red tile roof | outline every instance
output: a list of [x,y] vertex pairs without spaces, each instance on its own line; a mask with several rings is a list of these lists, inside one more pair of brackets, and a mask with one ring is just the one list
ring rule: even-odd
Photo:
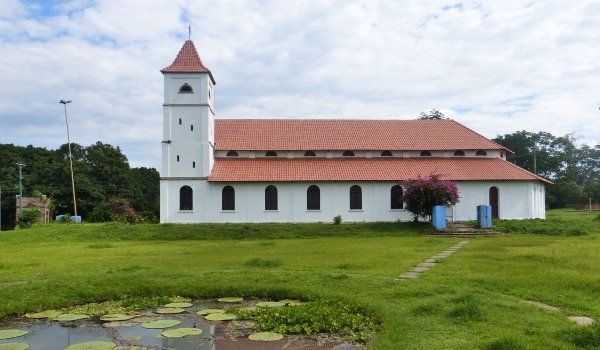
[[179,52],[177,56],[171,65],[161,70],[162,73],[208,73],[213,83],[216,84],[210,70],[204,66],[192,40],[187,40]]
[[461,157],[445,158],[400,158],[392,157],[370,158],[311,158],[216,158],[209,180],[215,182],[276,182],[351,181],[403,181],[436,173],[441,175],[445,179],[456,181],[535,181],[550,182],[500,158],[465,158]]
[[289,150],[426,150],[501,150],[512,153],[504,147],[490,140],[453,120],[358,120],[336,119],[216,119],[215,123],[215,141],[217,150],[253,151],[262,150],[272,150],[276,151]]

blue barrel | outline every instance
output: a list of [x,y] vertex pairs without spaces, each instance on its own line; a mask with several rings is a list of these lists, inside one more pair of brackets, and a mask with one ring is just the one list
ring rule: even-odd
[[442,230],[446,229],[446,206],[441,205],[437,205],[433,207],[432,216],[432,220],[434,228],[434,229],[438,230]]
[[491,206],[489,205],[480,205],[478,206],[477,207],[477,226],[481,228],[490,228],[492,225],[492,217]]

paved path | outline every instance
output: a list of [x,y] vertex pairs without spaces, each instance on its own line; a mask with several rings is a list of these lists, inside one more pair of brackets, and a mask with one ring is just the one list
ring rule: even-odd
[[419,264],[413,267],[408,271],[399,276],[400,279],[410,279],[419,278],[420,274],[429,270],[442,260],[448,257],[468,243],[469,243],[469,240],[462,240],[462,241],[430,258],[425,260]]

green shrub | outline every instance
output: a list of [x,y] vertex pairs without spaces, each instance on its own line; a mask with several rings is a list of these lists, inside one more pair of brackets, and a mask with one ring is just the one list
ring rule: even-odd
[[33,208],[31,209],[24,209],[18,217],[17,220],[17,225],[21,228],[28,228],[32,226],[34,224],[39,222],[41,214],[41,211],[37,208]]
[[337,225],[341,224],[342,220],[342,216],[340,215],[336,215],[335,217],[334,215],[333,222],[336,226]]
[[316,333],[325,333],[341,335],[356,341],[367,342],[380,324],[375,318],[367,315],[359,309],[341,303],[322,301],[316,301],[282,307],[260,307],[254,310],[244,309],[234,310],[241,320],[253,320],[257,322],[255,328],[260,331],[270,331],[282,334],[303,334],[310,335]]

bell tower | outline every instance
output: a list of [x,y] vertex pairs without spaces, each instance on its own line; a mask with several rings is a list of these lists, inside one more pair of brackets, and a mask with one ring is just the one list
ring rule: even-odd
[[[214,162],[214,115],[213,102],[215,81],[209,69],[204,66],[192,40],[187,40],[171,65],[161,70],[164,78],[163,128],[161,183],[161,222],[178,221],[176,222],[198,221],[189,215],[199,210],[201,204],[194,198],[199,198],[206,184]],[[190,219],[182,219],[182,215]]]
[[206,178],[210,173],[214,159],[213,155],[214,137],[214,125],[213,92],[215,81],[210,71],[203,64],[192,40],[187,40],[171,65],[161,70],[164,76],[163,132],[162,161],[162,177],[179,177]]

